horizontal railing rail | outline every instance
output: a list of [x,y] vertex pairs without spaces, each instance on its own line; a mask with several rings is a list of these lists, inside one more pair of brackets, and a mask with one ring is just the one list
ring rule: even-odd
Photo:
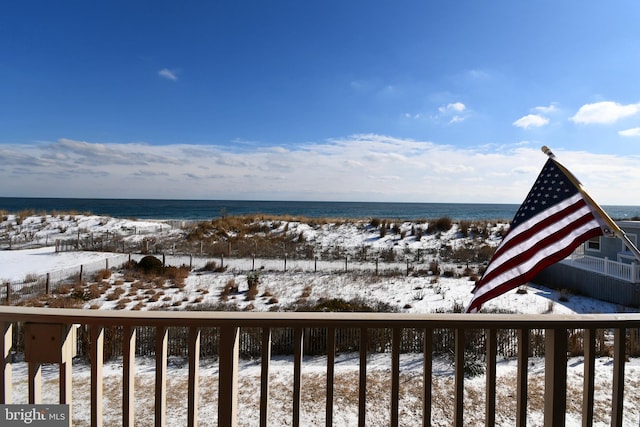
[[[360,373],[358,379],[358,424],[367,424],[367,379],[367,352],[368,330],[379,328],[392,330],[389,400],[389,419],[392,426],[400,425],[399,401],[400,379],[400,343],[403,329],[423,328],[423,356],[422,425],[432,425],[433,330],[446,327],[455,331],[454,360],[454,404],[451,408],[453,425],[462,426],[465,418],[478,415],[464,413],[465,381],[465,331],[486,329],[486,362],[485,425],[496,425],[496,359],[499,330],[516,330],[518,334],[517,370],[515,399],[517,403],[516,425],[524,425],[527,419],[530,330],[545,329],[545,356],[544,423],[548,426],[564,426],[567,406],[567,371],[568,331],[574,329],[584,330],[584,380],[582,402],[583,426],[593,422],[596,330],[610,329],[612,333],[613,374],[611,396],[611,425],[622,425],[625,381],[625,352],[628,330],[640,327],[640,314],[545,315],[459,314],[338,313],[260,312],[129,312],[13,307],[0,307],[1,352],[0,403],[41,403],[41,365],[51,362],[60,363],[60,403],[71,403],[72,348],[64,332],[57,340],[51,325],[60,325],[62,331],[69,331],[72,325],[82,325],[90,329],[91,397],[91,426],[103,426],[103,396],[102,372],[105,327],[123,326],[122,391],[122,426],[136,425],[135,364],[136,326],[156,327],[154,407],[154,425],[163,426],[167,423],[168,329],[176,327],[186,328],[189,370],[186,400],[188,426],[198,425],[200,332],[204,328],[217,328],[219,332],[218,426],[232,426],[237,424],[238,393],[239,331],[244,328],[260,328],[263,346],[260,357],[259,410],[256,414],[256,424],[267,425],[270,401],[269,388],[272,331],[278,328],[291,328],[294,334],[293,376],[291,425],[301,425],[301,400],[304,390],[302,368],[306,328],[327,328],[325,425],[332,425],[336,351],[335,342],[336,330],[344,328],[360,328]],[[25,338],[25,359],[28,363],[29,402],[13,402],[12,343],[13,326],[17,321],[29,326]]]
[[636,262],[626,263],[611,260],[607,258],[602,258],[586,255],[579,253],[574,253],[562,261],[563,263],[582,269],[597,272],[609,276],[624,280],[632,283],[636,283],[640,282],[640,269]]

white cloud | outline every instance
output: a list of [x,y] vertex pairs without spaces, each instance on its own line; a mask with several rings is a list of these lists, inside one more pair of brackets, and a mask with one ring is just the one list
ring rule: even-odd
[[170,70],[166,68],[162,69],[163,70],[158,71],[158,75],[169,80],[176,81],[178,80],[177,73],[176,71]]
[[[101,143],[64,139],[48,144],[1,144],[0,149],[0,181],[4,183],[2,196],[45,197],[93,197],[223,199],[383,201],[434,202],[520,203],[527,194],[546,159],[537,146],[527,143],[461,148],[455,146],[375,134],[360,134],[347,137],[283,147],[262,145],[260,149],[238,151],[235,146],[193,145],[174,144],[166,145]],[[640,170],[637,156],[607,156],[576,152],[556,152],[601,204],[624,204],[629,194],[640,194]]]
[[460,102],[456,102],[454,103],[450,103],[445,106],[443,106],[439,107],[439,111],[442,113],[453,112],[462,112],[466,110],[466,105]]
[[514,126],[519,127],[525,129],[532,127],[541,127],[546,125],[549,123],[549,119],[540,115],[534,114],[530,114],[520,118],[513,123]]
[[538,112],[542,114],[549,114],[554,113],[558,110],[555,103],[553,103],[548,106],[538,106],[533,108],[533,111]]
[[610,124],[624,118],[632,116],[640,112],[640,103],[623,105],[612,101],[604,101],[595,103],[583,105],[574,116],[569,119],[575,123],[584,124]]
[[640,137],[640,127],[635,127],[637,128],[633,128],[624,130],[618,132],[619,135],[625,137]]

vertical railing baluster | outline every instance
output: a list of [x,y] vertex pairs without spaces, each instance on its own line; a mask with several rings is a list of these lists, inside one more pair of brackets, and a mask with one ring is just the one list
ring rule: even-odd
[[368,328],[360,328],[359,371],[359,392],[358,423],[359,427],[366,427],[366,402],[367,380],[367,359],[368,337]]
[[42,394],[41,390],[42,374],[42,368],[41,363],[35,362],[28,362],[29,389],[29,395],[28,399],[30,404],[38,404],[42,402],[41,398]]
[[517,390],[516,419],[516,427],[526,427],[527,407],[528,379],[528,369],[529,343],[530,336],[529,329],[518,329],[518,355],[517,378]]
[[198,423],[198,419],[199,383],[200,346],[201,333],[199,327],[190,327],[189,330],[188,353],[189,362],[188,381],[188,407],[187,422],[189,427],[197,427]]
[[91,325],[90,329],[91,337],[91,352],[90,350],[91,362],[91,427],[102,427],[103,423],[103,374],[102,370],[103,366],[104,328],[102,325]]
[[455,353],[454,357],[455,363],[454,370],[455,368],[455,403],[454,426],[461,427],[465,424],[463,418],[464,412],[464,404],[463,400],[464,394],[464,359],[465,337],[465,330],[460,328],[455,328]]
[[218,427],[228,427],[235,426],[237,417],[238,379],[239,338],[239,328],[231,325],[225,325],[220,327],[219,354],[219,388],[218,411]]
[[136,338],[136,329],[130,325],[126,325],[123,329],[123,387],[122,391],[123,395],[123,427],[135,426],[135,360]]
[[260,427],[266,427],[268,423],[269,411],[269,375],[271,355],[271,329],[267,327],[262,329],[261,367],[261,378],[260,385],[261,383],[260,398]]
[[156,331],[155,362],[156,369],[155,376],[155,409],[154,411],[155,427],[165,427],[166,423],[166,387],[167,363],[168,329],[164,326],[157,326]]
[[0,326],[3,336],[0,342],[0,354],[2,358],[2,365],[0,375],[0,404],[12,404],[12,357],[11,353],[13,333],[13,325],[9,322],[2,322]]
[[400,380],[399,382],[400,368],[399,369],[400,361],[400,348],[402,329],[397,327],[392,329],[392,352],[391,375],[391,414],[390,425],[393,427],[397,427],[399,422],[399,388]]
[[486,345],[486,387],[485,392],[486,396],[485,415],[485,427],[491,427],[495,426],[496,394],[496,374],[497,368],[496,364],[497,352],[497,331],[495,328],[491,328],[486,331],[487,336]]
[[294,360],[293,405],[293,427],[300,427],[301,388],[301,373],[303,354],[304,336],[302,328],[296,327],[294,330]]
[[545,330],[545,383],[544,406],[544,421],[546,426],[562,427],[565,426],[567,374],[567,329],[564,327],[558,327]]
[[614,332],[614,350],[613,373],[612,407],[611,426],[616,427],[623,425],[624,384],[625,359],[626,337],[626,328],[616,328]]
[[590,328],[584,329],[584,373],[583,394],[582,427],[592,427],[593,423],[594,409],[593,410],[594,398],[595,372],[595,341],[596,329]]
[[327,329],[327,345],[326,349],[327,357],[327,367],[326,390],[326,418],[325,425],[328,427],[333,425],[333,409],[334,387],[335,358],[336,350],[335,328],[331,327]]
[[69,417],[67,425],[70,427],[72,424],[73,404],[72,399],[72,358],[75,353],[74,348],[77,344],[75,337],[75,326],[72,325],[65,336],[63,337],[64,341],[62,345],[62,355],[61,362],[59,365],[59,403],[68,405],[69,411]]
[[427,427],[431,426],[432,398],[432,372],[433,366],[432,362],[433,354],[433,328],[425,328],[424,332],[423,355],[424,353],[423,370],[423,427]]

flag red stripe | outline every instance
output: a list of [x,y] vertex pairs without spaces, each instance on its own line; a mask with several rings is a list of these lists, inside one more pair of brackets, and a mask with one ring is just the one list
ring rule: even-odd
[[485,302],[532,279],[541,271],[550,265],[563,259],[567,256],[581,243],[590,238],[602,235],[602,230],[598,227],[593,228],[593,223],[598,224],[596,220],[589,222],[566,236],[563,241],[558,242],[558,245],[552,245],[542,249],[550,249],[550,251],[541,250],[534,254],[534,257],[521,264],[511,269],[504,270],[502,275],[477,287],[476,293],[467,311],[473,311],[481,306]]
[[[492,280],[506,270],[513,269],[547,247],[552,247],[576,231],[574,230],[592,221],[592,228],[599,228],[599,224],[594,219],[592,213],[588,212],[575,220],[559,229],[555,230],[551,227],[539,231],[524,242],[511,242],[513,246],[507,249],[515,251],[516,255],[495,261],[499,263],[492,270],[484,275],[479,286]],[[519,245],[526,249],[521,250],[515,245]]]
[[512,278],[503,283],[497,284],[489,289],[479,288],[485,293],[477,293],[466,311],[471,312],[478,310],[485,302],[502,294],[518,286],[531,280],[541,271],[545,268],[563,259],[572,253],[575,248],[583,242],[588,239],[602,235],[602,231],[599,229],[591,229],[584,233],[575,237],[572,243],[568,246],[561,249],[551,256],[542,258],[530,269],[525,273]]
[[[586,207],[585,200],[578,196],[576,196],[561,204],[563,205],[555,208],[556,212],[543,211],[531,220],[522,224],[514,230],[513,236],[509,232],[493,256],[492,263],[496,262],[502,254],[510,248],[517,244],[527,240],[544,229],[554,224],[559,222],[564,218]],[[538,218],[546,215],[546,218]],[[511,243],[512,240],[517,242]]]
[[[537,230],[533,236],[528,233],[520,233],[519,237],[501,245],[505,250],[501,251],[501,255],[497,257],[494,255],[487,269],[484,273],[482,278],[477,284],[474,292],[479,288],[498,271],[504,270],[503,264],[508,263],[512,257],[519,257],[521,253],[528,251],[547,235],[556,233],[560,230],[575,227],[574,222],[578,221],[582,218],[593,219],[590,209],[584,206],[583,208],[558,221],[557,221],[543,229],[539,229],[534,225],[529,228]],[[557,235],[555,235],[556,240],[561,238]],[[599,225],[595,221],[594,226]]]

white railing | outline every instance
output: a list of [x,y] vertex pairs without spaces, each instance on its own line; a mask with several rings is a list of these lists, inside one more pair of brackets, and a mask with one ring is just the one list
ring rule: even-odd
[[640,270],[636,262],[628,263],[623,263],[604,258],[595,257],[578,253],[574,253],[561,262],[581,269],[597,272],[633,283],[640,283]]
[[[529,358],[531,347],[530,332],[535,329],[544,329],[544,426],[565,426],[567,405],[567,373],[568,331],[580,328],[584,343],[584,379],[581,401],[583,425],[592,425],[594,418],[595,347],[597,329],[613,330],[611,349],[613,372],[610,406],[610,421],[613,426],[622,426],[625,385],[632,381],[625,377],[627,330],[640,327],[640,314],[584,315],[521,315],[469,314],[425,315],[356,313],[124,312],[89,310],[0,307],[1,352],[0,377],[0,403],[41,403],[42,365],[55,362],[59,365],[59,403],[77,405],[81,402],[72,402],[72,360],[75,344],[72,324],[90,330],[89,357],[91,369],[90,400],[81,404],[90,404],[90,425],[98,427],[103,426],[103,367],[106,329],[115,326],[123,328],[122,351],[122,381],[121,402],[109,401],[109,405],[121,405],[121,426],[141,425],[136,418],[136,327],[143,326],[156,328],[155,353],[154,426],[167,425],[168,331],[175,327],[187,329],[188,375],[185,395],[177,400],[187,408],[186,425],[195,426],[199,423],[201,334],[206,327],[218,330],[218,361],[217,420],[200,420],[200,425],[237,426],[238,410],[239,343],[240,331],[246,328],[260,328],[262,341],[259,380],[250,391],[259,394],[259,408],[255,413],[252,425],[266,426],[269,421],[271,344],[272,331],[282,328],[292,329],[294,334],[293,377],[290,419],[283,424],[301,426],[302,403],[305,390],[317,390],[321,384],[305,384],[302,376],[306,331],[310,328],[323,328],[327,331],[326,364],[324,419],[326,425],[333,425],[334,403],[334,381],[336,362],[336,331],[345,328],[360,329],[357,425],[367,425],[367,408],[378,403],[367,400],[367,374],[369,331],[380,329],[391,330],[390,353],[390,380],[387,400],[389,425],[432,425],[433,344],[436,330],[446,328],[455,331],[453,378],[453,403],[450,408],[451,425],[465,426],[471,418],[476,422],[481,415],[464,412],[466,334],[476,330],[485,331],[484,348],[486,358],[485,425],[492,426],[496,424],[496,373],[499,336],[502,330],[516,330],[518,337],[517,373],[513,381],[513,398],[516,402],[515,425],[525,425],[527,421]],[[422,363],[423,369],[422,390],[416,398],[422,401],[421,420],[400,420],[400,351],[404,329],[419,329],[424,332]],[[25,359],[28,365],[28,402],[13,402],[12,386],[18,379],[13,370],[13,335],[16,322],[24,325]]]

